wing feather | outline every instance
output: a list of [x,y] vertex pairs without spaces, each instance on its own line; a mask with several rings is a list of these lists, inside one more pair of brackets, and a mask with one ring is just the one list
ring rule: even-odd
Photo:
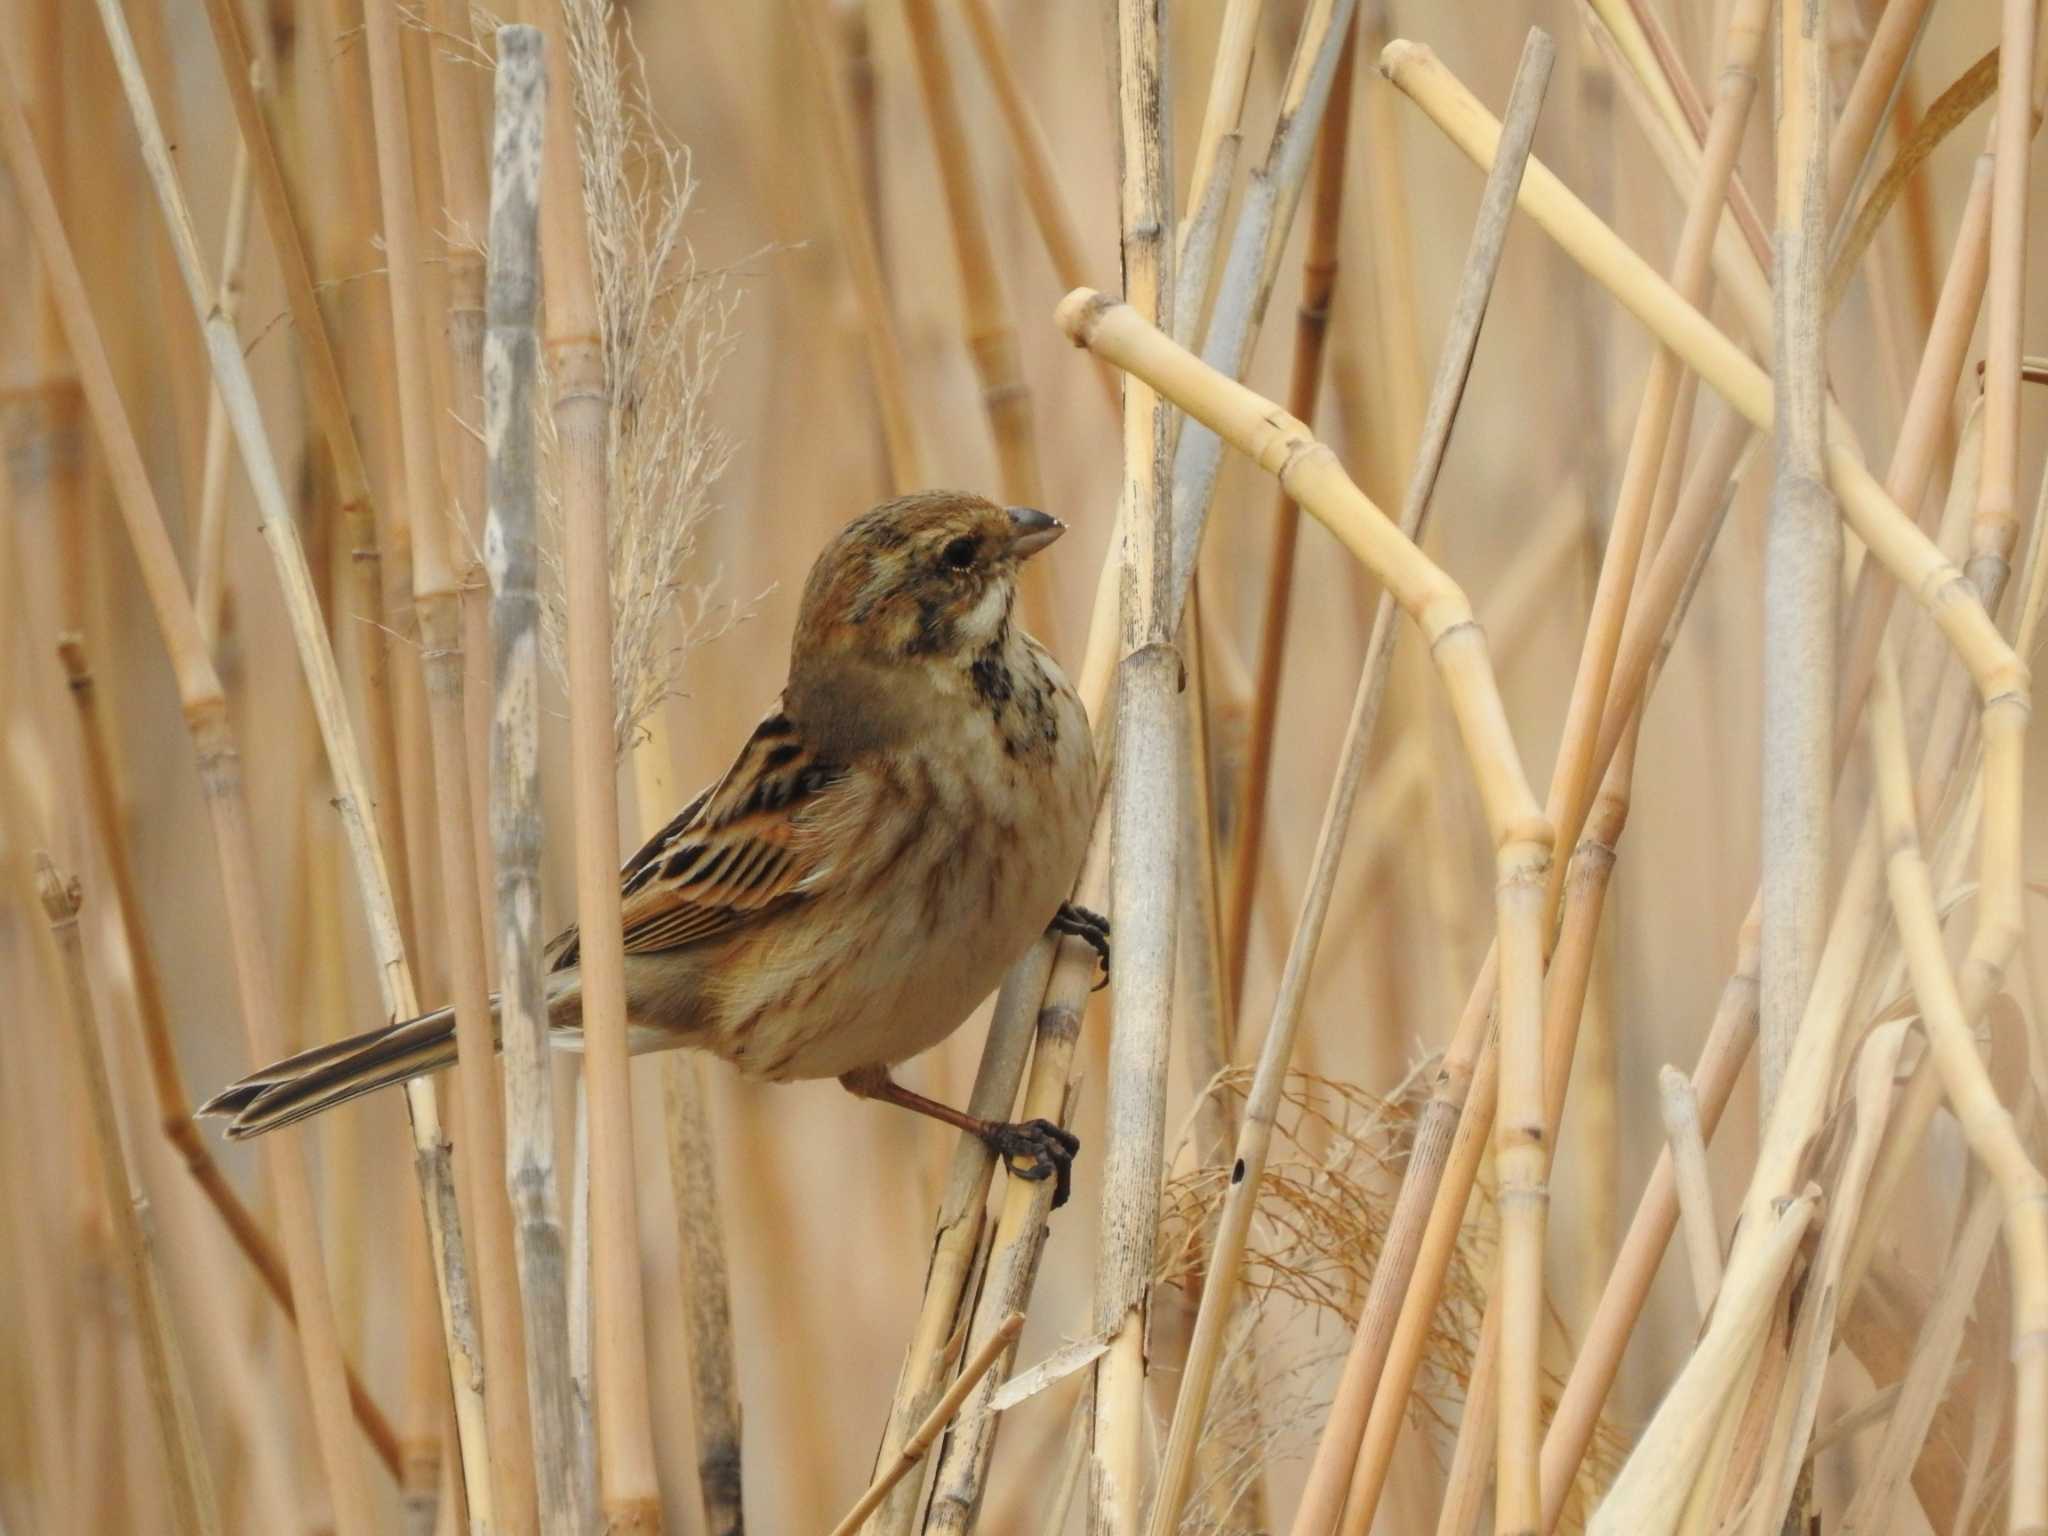
[[[849,771],[813,752],[789,717],[778,708],[761,721],[724,777],[697,798],[629,859],[621,871],[625,952],[645,954],[700,942],[800,899],[830,867],[834,829],[849,822],[831,811],[849,790]],[[552,967],[561,970],[576,963],[577,945],[573,928],[559,940]]]

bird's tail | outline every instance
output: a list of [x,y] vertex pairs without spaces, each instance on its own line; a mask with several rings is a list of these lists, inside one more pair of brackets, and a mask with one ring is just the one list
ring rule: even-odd
[[[229,1085],[197,1110],[199,1117],[229,1117],[226,1135],[231,1139],[249,1138],[297,1122],[376,1089],[441,1070],[455,1063],[457,1055],[453,1009],[443,1009],[301,1052]],[[493,1026],[496,1031],[497,1008],[493,997]]]

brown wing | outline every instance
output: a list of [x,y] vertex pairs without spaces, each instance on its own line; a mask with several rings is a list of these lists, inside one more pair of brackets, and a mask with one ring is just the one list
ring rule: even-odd
[[[821,760],[805,743],[793,721],[778,709],[761,721],[724,777],[692,802],[626,862],[621,871],[625,952],[650,953],[701,941],[796,899],[825,871],[828,848],[809,826],[848,778],[844,767]],[[564,969],[576,963],[577,937],[573,928],[560,938],[551,968]]]

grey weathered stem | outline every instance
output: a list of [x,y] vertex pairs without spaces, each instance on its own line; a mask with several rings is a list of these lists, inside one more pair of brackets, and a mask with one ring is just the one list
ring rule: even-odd
[[1777,229],[1775,235],[1775,474],[1765,535],[1762,818],[1761,1104],[1769,1115],[1825,940],[1841,531],[1825,465],[1825,277],[1827,238],[1827,154],[1830,89],[1826,63],[1826,0],[1792,0],[1783,9]]
[[[1381,594],[1339,761],[1314,853],[1309,882],[1244,1112],[1232,1170],[1167,1444],[1150,1529],[1153,1536],[1168,1536],[1175,1529],[1223,1340],[1286,1077],[1357,791],[1389,676],[1398,611],[1391,594]],[[1412,542],[1418,541],[1469,373],[1555,55],[1555,45],[1546,33],[1531,30],[1506,113],[1500,153],[1487,179],[1401,513],[1401,533]]]
[[541,831],[536,401],[539,359],[536,319],[539,284],[538,213],[546,86],[541,33],[513,25],[498,31],[482,384],[488,515],[484,544],[492,591],[495,698],[491,739],[490,818],[496,875],[501,1037],[505,1061],[506,1182],[512,1206],[523,1307],[526,1374],[542,1529],[550,1536],[578,1536],[593,1525],[595,1495],[578,1442],[569,1365],[566,1248],[558,1204],[547,1012],[543,987],[540,872]]
[[[237,333],[217,310],[192,221],[120,7],[112,0],[97,2],[138,133],[143,159],[171,237],[190,301],[200,317],[213,373],[257,505],[259,525],[272,555],[333,779],[332,800],[347,837],[387,1014],[409,1018],[420,1011],[400,932],[385,855],[376,835],[370,791],[318,598]],[[475,1491],[487,1480],[478,1347],[450,1161],[433,1087],[415,1079],[405,1092],[464,1459],[465,1483]]]
[[210,1536],[221,1529],[215,1488],[196,1424],[187,1376],[170,1318],[148,1222],[149,1199],[131,1177],[121,1141],[119,1123],[103,1045],[88,987],[78,924],[81,895],[77,881],[63,878],[46,854],[37,853],[37,885],[59,954],[68,1037],[75,1051],[107,1214],[122,1260],[151,1410],[156,1422],[173,1527],[182,1536]]
[[690,1390],[701,1502],[708,1536],[741,1536],[743,1529],[741,1427],[726,1258],[702,1080],[703,1062],[695,1053],[667,1054],[662,1065],[669,1162],[678,1227],[679,1298],[689,1345]]
[[[1355,0],[1316,0],[1305,20],[1283,93],[1281,114],[1263,164],[1249,174],[1201,352],[1202,361],[1233,379],[1241,376],[1265,313],[1309,167],[1339,57],[1349,32]],[[1222,442],[1215,433],[1191,420],[1181,430],[1172,465],[1174,601],[1171,617],[1176,626],[1222,460]],[[1160,327],[1171,335],[1173,315]]]
[[[1118,747],[1113,766],[1111,821],[1111,907],[1118,934],[1118,962],[1111,977],[1113,1017],[1106,1094],[1108,1125],[1094,1322],[1110,1344],[1096,1366],[1090,1528],[1119,1536],[1136,1536],[1148,1472],[1144,1449],[1147,1326],[1166,1132],[1166,1095],[1178,918],[1177,875],[1180,780],[1177,626],[1170,472],[1174,412],[1158,391],[1132,375],[1124,392],[1120,650],[1116,695]],[[1172,181],[1164,0],[1119,0],[1116,35],[1122,266],[1127,300],[1161,330],[1170,330],[1174,319]]]

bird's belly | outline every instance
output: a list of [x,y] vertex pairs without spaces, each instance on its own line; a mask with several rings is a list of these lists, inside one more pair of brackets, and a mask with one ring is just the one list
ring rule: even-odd
[[[834,941],[826,954],[812,953],[804,976],[791,976],[774,993],[726,1010],[728,1024],[706,1043],[749,1075],[774,1081],[836,1077],[860,1068],[898,1063],[923,1052],[952,1033],[999,982],[1005,970],[1046,926],[1072,874],[1038,869],[1033,860],[992,860],[958,857],[948,861],[950,872],[932,871],[930,900],[869,902],[830,926]],[[803,914],[813,946],[824,914],[814,908]]]

